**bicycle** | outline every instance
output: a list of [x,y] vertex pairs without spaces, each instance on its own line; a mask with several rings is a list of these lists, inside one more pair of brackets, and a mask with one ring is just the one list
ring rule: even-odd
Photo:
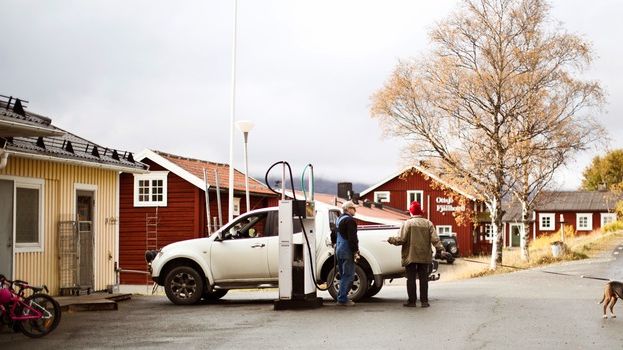
[[[60,322],[61,316],[61,309],[59,303],[50,296],[41,292],[49,293],[48,289],[45,285],[41,287],[30,286],[27,282],[20,280],[11,281],[4,276],[0,274],[0,324],[6,324],[16,332],[20,331],[25,335],[32,338],[37,338],[45,336],[54,330]],[[31,295],[25,296],[28,290],[32,291]]]

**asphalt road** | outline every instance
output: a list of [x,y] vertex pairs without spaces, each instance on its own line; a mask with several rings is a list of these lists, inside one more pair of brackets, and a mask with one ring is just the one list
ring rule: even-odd
[[[562,264],[545,268],[471,280],[431,283],[430,290],[431,307],[427,309],[402,307],[407,292],[402,285],[387,286],[371,301],[348,308],[335,306],[326,292],[321,293],[326,304],[321,309],[301,311],[273,311],[273,301],[277,296],[277,291],[232,291],[217,303],[183,307],[173,305],[162,296],[136,296],[130,301],[120,303],[118,311],[64,313],[59,329],[42,339],[29,339],[20,334],[13,334],[5,328],[0,332],[0,348],[17,349],[47,348],[52,349],[186,349],[202,348],[219,349],[317,349],[325,347],[345,349],[623,349],[623,311],[619,315],[621,319],[602,320],[601,306],[597,304],[602,295],[605,282],[577,277],[587,275],[623,280],[623,263],[616,253],[604,258]],[[572,274],[568,276],[547,273],[543,271]],[[623,246],[615,249],[623,255]],[[621,311],[621,301],[614,310]]]

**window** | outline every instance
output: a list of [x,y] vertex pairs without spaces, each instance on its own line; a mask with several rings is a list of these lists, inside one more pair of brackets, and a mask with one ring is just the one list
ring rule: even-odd
[[17,252],[43,251],[43,189],[44,181],[36,179],[20,179],[15,182],[15,205],[14,210],[15,224],[15,248]]
[[134,174],[134,207],[167,206],[167,179],[168,171],[153,171],[148,174]]
[[554,231],[555,229],[555,214],[551,213],[543,213],[539,214],[539,230],[546,231]]
[[493,242],[494,238],[493,234],[492,225],[490,224],[485,224],[485,240],[491,242]]
[[[235,220],[233,224],[223,231],[224,233],[224,239],[239,239],[256,238],[278,236],[279,234],[279,216],[278,211],[272,211],[270,212],[262,212],[251,215],[246,215]],[[293,218],[293,233],[303,232],[302,230],[299,219]]]
[[390,191],[375,191],[374,194],[374,202],[383,202],[387,203],[390,202]]
[[410,207],[410,206],[413,201],[415,201],[419,202],[421,207],[423,208],[423,191],[419,190],[411,190],[407,191],[407,203],[406,207],[408,211]]
[[438,235],[445,234],[451,234],[452,232],[452,226],[450,225],[438,225],[436,227]]
[[234,197],[233,200],[233,215],[236,216],[240,215],[240,200],[242,200],[238,197]]
[[592,213],[578,213],[576,216],[576,230],[579,231],[592,231],[593,227],[592,226]]
[[601,223],[600,227],[604,227],[604,226],[617,220],[617,218],[616,213],[601,213]]

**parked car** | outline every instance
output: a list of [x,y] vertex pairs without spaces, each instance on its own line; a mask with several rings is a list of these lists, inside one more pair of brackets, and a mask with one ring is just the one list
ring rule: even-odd
[[[146,257],[154,282],[164,287],[167,296],[174,304],[193,304],[202,299],[218,299],[225,295],[229,289],[278,287],[279,266],[278,207],[255,210],[240,216],[209,237],[182,241],[167,245],[160,250],[146,252]],[[354,301],[371,297],[380,291],[385,279],[404,277],[404,269],[401,265],[401,247],[387,244],[387,239],[398,234],[399,226],[375,226],[367,229],[359,228],[359,246],[361,258],[355,266],[355,277],[349,296]],[[339,210],[327,206],[321,207],[317,205],[315,218],[316,254],[315,278],[319,284],[327,283],[331,296],[336,298],[339,278],[335,264],[334,249],[331,243],[331,226],[340,214]],[[294,220],[294,240],[301,240],[300,226]],[[440,277],[436,272],[436,264],[432,264],[429,279],[435,280]]]
[[[449,258],[446,260],[448,264],[452,264],[454,262],[455,258],[459,256],[459,251],[457,242],[456,237],[456,233],[440,233],[438,235],[446,251],[452,254],[452,258]],[[442,259],[440,253],[437,252],[435,255],[435,259]]]

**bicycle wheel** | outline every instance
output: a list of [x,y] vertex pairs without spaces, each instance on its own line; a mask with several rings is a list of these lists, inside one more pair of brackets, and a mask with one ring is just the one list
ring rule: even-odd
[[[34,294],[24,299],[24,303],[34,309],[44,314],[41,318],[35,319],[24,320],[20,322],[20,327],[23,334],[29,337],[34,338],[45,336],[56,328],[60,322],[61,314],[61,309],[59,304],[51,296],[44,294]],[[22,307],[19,314],[26,315],[34,314],[32,310]]]

